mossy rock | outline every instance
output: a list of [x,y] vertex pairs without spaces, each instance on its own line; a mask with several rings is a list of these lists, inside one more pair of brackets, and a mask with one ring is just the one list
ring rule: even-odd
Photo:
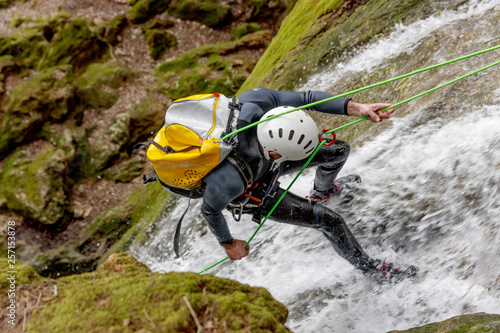
[[[54,16],[38,18],[31,24],[18,30],[13,35],[0,37],[0,55],[12,55],[27,67],[39,70],[59,65],[70,64],[77,73],[81,72],[91,62],[101,59],[108,50],[107,41],[102,39],[109,38],[116,27],[112,27],[99,29],[96,25],[79,16],[73,19],[65,12],[61,11]],[[99,33],[104,34],[103,38]]]
[[476,314],[468,314],[454,317],[441,322],[429,324],[424,326],[408,329],[410,330],[398,331],[392,331],[388,333],[458,333],[487,332],[500,332],[500,314],[474,313]]
[[0,157],[6,156],[13,148],[19,144],[31,141],[37,138],[42,123],[49,122],[58,122],[64,120],[73,107],[74,97],[74,90],[73,75],[69,66],[61,66],[45,70],[29,78],[21,84],[15,87],[11,94],[6,107],[6,111],[3,115],[0,121]]
[[252,70],[254,62],[241,57],[240,52],[250,49],[264,48],[269,42],[271,38],[269,31],[260,31],[245,36],[235,41],[225,43],[204,45],[198,48],[190,50],[172,61],[166,62],[157,67],[156,74],[157,89],[162,93],[169,95],[173,100],[194,94],[218,92],[229,96],[235,93]]
[[120,35],[124,28],[127,26],[128,22],[126,15],[122,14],[115,17],[109,21],[107,21],[99,25],[99,30],[98,34],[101,40],[112,45],[116,45],[120,40]]
[[162,188],[159,183],[154,183],[137,190],[125,198],[122,204],[106,209],[94,218],[87,228],[83,229],[75,239],[67,242],[59,247],[41,252],[36,249],[30,249],[26,245],[18,255],[24,262],[32,267],[40,274],[44,276],[63,276],[87,272],[95,270],[99,263],[105,261],[112,253],[127,251],[133,243],[142,244],[150,240],[153,235],[162,216],[173,208],[170,194]]
[[233,40],[239,39],[240,38],[248,34],[262,30],[262,28],[258,23],[254,22],[248,23],[249,22],[240,23],[237,27],[232,30],[231,31],[231,35]]
[[172,28],[175,24],[172,20],[166,19],[165,20],[155,19],[156,20],[152,20],[143,26],[143,30],[156,29],[162,30]]
[[89,146],[89,155],[90,161],[88,166],[92,173],[98,172],[103,170],[110,166],[114,159],[117,157],[124,146],[129,140],[130,115],[127,111],[116,115],[112,120],[107,132],[102,136],[95,139]]
[[177,38],[172,34],[168,32],[162,30],[156,29],[146,29],[145,32],[145,38],[147,43],[149,47],[149,52],[151,57],[155,60],[160,59],[166,51],[167,51],[172,47],[177,45]]
[[138,155],[134,155],[120,163],[109,168],[102,172],[101,176],[107,179],[112,180],[116,182],[120,182],[124,183],[129,182],[138,176],[143,174],[144,168],[144,161],[142,157]]
[[[13,291],[11,291],[11,279],[7,280],[13,276],[15,276],[15,280],[14,284],[16,289],[20,286],[24,284],[34,284],[43,282],[44,279],[37,274],[32,268],[27,265],[23,265],[16,259],[12,268],[12,260],[8,260],[6,255],[5,257],[0,258],[0,266],[4,268],[0,273],[0,291],[5,297],[0,298],[0,305],[3,308],[9,304],[9,298],[6,296]],[[15,274],[9,273],[7,272],[12,271],[16,272]]]
[[128,68],[119,64],[114,61],[104,63],[95,63],[88,66],[83,74],[78,78],[76,94],[78,98],[79,106],[91,107],[97,109],[107,109],[116,103],[120,95],[119,88],[124,86],[126,82],[134,78],[135,74]]
[[440,10],[448,9],[452,10],[461,5],[461,1],[451,2],[444,5],[433,1],[406,0],[370,1],[353,2],[348,0],[298,0],[283,22],[278,33],[261,58],[250,76],[241,87],[240,92],[259,87],[264,87],[279,90],[290,90],[303,83],[305,79],[324,67],[334,59],[341,59],[344,53],[355,50],[370,42],[389,34],[394,26],[402,22],[408,24]]
[[132,3],[132,7],[127,14],[128,18],[132,23],[136,24],[140,24],[146,22],[155,16],[162,13],[167,10],[170,4],[171,0],[139,0]]
[[236,332],[244,332],[250,330],[258,332],[289,332],[284,325],[287,317],[287,310],[285,306],[272,298],[268,291],[263,288],[250,286],[226,279],[192,273],[169,273],[165,274],[153,273],[128,254],[120,253],[109,258],[96,272],[57,279],[59,295],[56,299],[44,304],[45,308],[34,310],[27,327],[29,332],[95,332],[99,331],[114,332],[153,332],[187,332],[196,331],[197,327],[187,304],[191,306],[197,318],[207,329]]
[[232,17],[230,5],[223,2],[208,0],[174,0],[168,10],[170,14],[184,20],[189,20],[196,21],[213,28],[219,27],[229,23]]
[[64,25],[61,30],[56,32],[53,36],[38,65],[38,68],[45,68],[63,64],[71,64],[76,72],[83,70],[86,66],[95,61],[100,59],[107,52],[108,48],[107,44],[103,41],[99,39],[96,33],[97,28],[83,18],[77,17],[72,21]]
[[67,190],[63,175],[66,168],[66,158],[63,150],[53,150],[50,145],[46,145],[37,156],[30,156],[26,150],[18,150],[11,156],[7,160],[0,173],[0,201],[10,210],[26,218],[48,225],[52,225],[65,220],[67,216],[69,205]]
[[129,111],[130,115],[130,137],[129,146],[133,146],[136,144],[147,140],[156,132],[164,117],[167,106],[159,102],[157,96],[153,94],[149,94],[141,103],[137,104]]
[[0,9],[5,9],[10,7],[15,1],[16,0],[0,0]]

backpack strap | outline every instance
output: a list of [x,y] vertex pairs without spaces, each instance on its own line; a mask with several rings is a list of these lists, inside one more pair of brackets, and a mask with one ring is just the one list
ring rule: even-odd
[[233,150],[226,158],[230,164],[231,164],[236,168],[243,179],[245,181],[247,188],[252,186],[253,180],[253,173],[247,161],[239,154],[235,151]]
[[175,231],[173,240],[174,252],[176,256],[176,259],[180,257],[179,253],[180,249],[180,232],[183,220],[190,206],[190,199],[188,199],[188,204],[184,212],[178,221],[177,224]]

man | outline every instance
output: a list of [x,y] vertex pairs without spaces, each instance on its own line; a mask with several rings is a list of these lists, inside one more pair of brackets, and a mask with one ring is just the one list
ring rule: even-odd
[[[226,159],[204,178],[204,187],[202,212],[208,223],[209,227],[231,260],[240,260],[249,254],[249,248],[244,240],[236,239],[232,237],[222,211],[227,208],[234,210],[232,215],[238,217],[242,214],[252,214],[254,221],[259,222],[267,215],[284,192],[277,180],[280,176],[300,170],[317,146],[317,127],[311,125],[303,111],[295,111],[237,133],[238,144],[235,152],[250,170],[249,176],[245,176],[238,167]],[[416,268],[412,266],[403,271],[369,257],[358,243],[341,216],[321,204],[333,195],[338,195],[344,188],[361,181],[359,176],[352,175],[336,180],[337,176],[347,159],[350,149],[348,144],[339,140],[330,146],[323,145],[309,165],[317,167],[313,190],[308,198],[300,197],[292,193],[288,192],[269,218],[275,221],[305,227],[314,228],[322,232],[334,248],[336,252],[365,274],[387,280],[398,280],[416,274]],[[269,110],[282,106],[297,107],[335,96],[329,93],[312,91],[302,92],[283,92],[266,89],[255,89],[241,94],[238,98],[242,106],[237,122],[238,129],[259,121]],[[391,105],[382,103],[370,104],[357,103],[347,98],[339,98],[314,106],[313,110],[326,113],[362,117],[368,116],[371,121],[376,123],[390,117],[394,110],[378,112]],[[306,138],[299,144],[293,140],[287,140],[287,137]],[[247,188],[246,178],[251,177],[251,187]]]

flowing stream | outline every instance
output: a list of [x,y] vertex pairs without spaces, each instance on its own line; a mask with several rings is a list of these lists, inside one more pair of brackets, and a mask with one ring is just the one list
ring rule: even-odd
[[[366,278],[337,255],[320,232],[267,221],[253,241],[250,256],[239,262],[224,262],[207,273],[264,288],[289,308],[288,327],[294,332],[382,332],[405,329],[447,319],[453,316],[475,312],[500,313],[500,65],[475,76],[416,100],[401,108],[381,131],[373,124],[363,143],[354,149],[341,174],[357,173],[364,179],[358,191],[331,200],[327,205],[343,216],[366,251],[372,256],[405,265],[412,264],[420,268],[418,278],[393,285],[380,285]],[[471,1],[452,11],[443,11],[421,21],[395,27],[390,35],[358,50],[346,61],[333,64],[314,75],[299,90],[312,89],[343,93],[361,85],[349,86],[347,81],[364,77],[370,73],[384,73],[381,80],[500,44],[500,0]],[[175,209],[166,217],[151,243],[133,249],[133,255],[157,272],[184,271],[198,272],[225,257],[225,253],[210,233],[200,213],[200,201],[193,201],[185,219],[181,239],[181,258],[174,259],[172,240],[176,222],[187,206],[187,199],[179,198]],[[362,100],[396,102],[498,60],[500,51],[424,74],[359,96]],[[226,212],[233,237],[247,240],[258,226],[247,218],[238,223]],[[309,193],[314,173],[308,170],[295,183],[291,191],[305,196]],[[294,178],[288,177],[281,182],[285,186]]]

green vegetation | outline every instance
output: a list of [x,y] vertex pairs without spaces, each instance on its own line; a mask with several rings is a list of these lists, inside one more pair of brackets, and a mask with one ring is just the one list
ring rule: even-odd
[[253,72],[240,89],[241,92],[258,87],[270,87],[269,81],[272,74],[281,66],[289,52],[293,51],[296,46],[300,43],[302,37],[307,34],[316,23],[318,18],[336,8],[342,0],[321,0],[317,1],[309,0],[298,0],[290,13],[282,23],[279,31],[257,64]]
[[77,80],[77,88],[76,92],[78,99],[79,107],[91,107],[99,110],[100,108],[107,109],[111,107],[118,100],[119,96],[118,88],[122,87],[126,81],[131,79],[136,75],[129,69],[120,65],[114,61],[104,63],[94,63],[87,67],[85,71]]
[[249,23],[245,22],[239,25],[231,31],[231,35],[233,40],[238,39],[244,36],[245,35],[258,31],[262,30],[262,27],[257,23],[253,22]]
[[180,18],[180,19],[197,21],[210,27],[215,28],[223,25],[229,23],[232,17],[231,12],[231,6],[223,2],[208,0],[173,0],[173,1],[169,8],[169,13]]
[[150,56],[155,60],[160,59],[167,50],[172,47],[177,45],[177,41],[176,37],[172,34],[168,32],[162,30],[156,29],[145,29],[145,37],[147,44],[148,42]]
[[156,15],[166,11],[171,1],[169,0],[140,0],[131,2],[132,7],[128,13],[128,17],[131,22],[135,24],[140,24],[146,22]]
[[208,275],[200,275],[193,273],[171,273],[165,274],[151,273],[147,267],[139,263],[129,255],[122,253],[111,257],[99,267],[96,272],[57,279],[59,297],[46,304],[44,309],[36,309],[32,314],[28,326],[28,332],[68,331],[75,332],[105,331],[110,332],[126,332],[147,331],[169,332],[196,331],[196,325],[184,298],[188,300],[200,322],[216,330],[223,329],[233,332],[247,331],[250,327],[254,331],[279,332],[288,332],[284,325],[287,315],[287,309],[274,299],[265,289],[252,287],[237,282]]
[[74,101],[74,93],[73,78],[71,70],[66,66],[60,66],[41,71],[37,75],[30,77],[24,82],[15,87],[12,92],[8,101],[5,112],[0,120],[0,157],[6,156],[6,154],[13,150],[16,145],[36,139],[41,128],[41,124],[45,122],[56,122],[64,120],[67,116],[71,109]]
[[234,94],[245,79],[253,64],[248,62],[247,59],[237,55],[231,56],[234,53],[257,46],[267,45],[269,33],[266,31],[261,31],[247,35],[235,41],[225,43],[204,45],[198,48],[190,50],[174,60],[161,64],[156,71],[158,90],[163,93],[168,94],[173,100],[190,95],[207,92],[218,92],[228,95]]
[[18,150],[7,160],[0,173],[0,202],[4,202],[8,209],[21,215],[38,221],[45,224],[54,224],[68,218],[67,211],[69,203],[62,174],[65,168],[65,155],[63,151],[59,150],[52,150],[48,145],[36,156],[32,158],[26,150]]

